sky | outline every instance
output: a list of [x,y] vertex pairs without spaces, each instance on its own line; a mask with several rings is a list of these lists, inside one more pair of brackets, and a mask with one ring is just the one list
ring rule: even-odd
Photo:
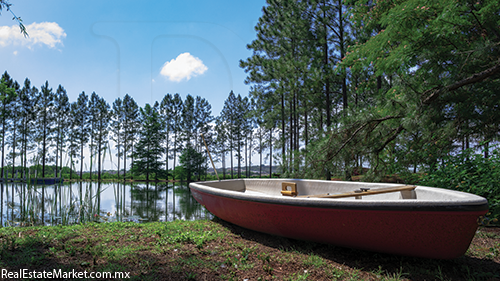
[[146,103],[160,102],[166,93],[179,93],[184,99],[187,94],[204,97],[212,106],[212,116],[218,116],[230,91],[246,96],[250,86],[245,84],[246,73],[239,66],[239,60],[249,58],[253,53],[245,47],[256,38],[255,28],[266,0],[236,1],[232,0],[205,1],[201,0],[167,1],[92,0],[88,1],[64,0],[10,0],[12,12],[23,20],[29,34],[25,39],[9,11],[3,10],[0,16],[0,71],[7,71],[21,86],[27,77],[39,89],[47,80],[55,92],[60,83],[66,90],[72,103],[83,90],[89,95],[94,91],[111,105],[115,99],[129,93],[142,108]]

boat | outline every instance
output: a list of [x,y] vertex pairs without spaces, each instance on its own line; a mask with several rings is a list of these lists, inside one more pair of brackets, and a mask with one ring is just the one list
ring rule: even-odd
[[62,178],[30,178],[30,181],[28,181],[32,184],[39,185],[50,185],[54,184],[63,183],[64,179],[64,178],[60,177]]
[[472,194],[446,189],[422,186],[412,186],[396,184],[311,180],[289,179],[236,179],[232,180],[197,182],[189,184],[193,197],[216,217],[239,226],[256,231],[289,238],[330,244],[338,246],[398,255],[440,259],[452,259],[463,255],[467,250],[478,227],[478,219],[488,211],[488,203],[485,198]]

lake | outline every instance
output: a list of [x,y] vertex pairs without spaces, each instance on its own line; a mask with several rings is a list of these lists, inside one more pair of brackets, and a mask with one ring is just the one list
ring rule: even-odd
[[214,217],[191,196],[191,192],[186,183],[120,183],[77,182],[52,185],[40,185],[36,186],[19,183],[0,184],[0,226],[50,225],[65,225],[92,221],[103,222],[122,221],[145,222],[153,221],[192,220],[210,219]]

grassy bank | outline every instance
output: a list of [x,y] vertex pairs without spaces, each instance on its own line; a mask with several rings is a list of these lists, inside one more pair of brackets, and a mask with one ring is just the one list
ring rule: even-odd
[[496,228],[480,228],[465,256],[452,260],[435,260],[405,257],[361,251],[308,242],[299,241],[267,235],[244,229],[217,219],[211,221],[178,221],[163,223],[108,223],[65,226],[13,228],[0,228],[0,268],[14,273],[22,269],[36,270],[37,272],[59,270],[66,272],[129,272],[132,280],[408,280],[497,280],[500,276],[500,230]]

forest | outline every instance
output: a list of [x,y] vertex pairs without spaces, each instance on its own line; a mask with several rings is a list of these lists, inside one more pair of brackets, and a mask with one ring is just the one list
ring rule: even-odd
[[[62,171],[71,178],[83,178],[84,172],[95,175],[94,179],[101,180],[104,159],[108,157],[116,165],[117,177],[145,176],[145,180],[175,178],[174,170],[180,163],[186,174],[202,176],[207,170],[206,151],[202,141],[206,142],[216,155],[221,155],[225,177],[225,154],[235,155],[238,160],[238,167],[236,176],[231,162],[231,177],[242,177],[242,158],[250,166],[251,149],[259,148],[261,152],[264,146],[254,144],[259,130],[254,127],[249,98],[238,96],[231,92],[224,106],[222,116],[214,118],[211,112],[211,106],[205,98],[188,95],[183,101],[179,94],[166,94],[160,102],[139,107],[132,97],[127,94],[123,98],[117,98],[111,105],[94,92],[90,96],[83,92],[79,94],[77,100],[71,103],[63,86],[59,85],[55,92],[49,85],[48,81],[38,89],[26,78],[22,87],[5,72],[2,76],[2,113],[1,117],[2,147],[2,174],[4,178],[25,178],[30,166],[34,168],[32,174],[37,171],[39,177],[60,175]],[[85,159],[85,150],[89,152],[90,159]],[[173,167],[169,167],[169,159],[173,161]],[[127,160],[131,170],[127,172]],[[245,155],[241,154],[245,146]],[[117,153],[112,155],[112,149]]]
[[[495,0],[473,1],[440,0],[436,1],[410,0],[403,1],[319,0],[300,1],[268,0],[255,27],[256,39],[247,45],[253,55],[238,62],[247,74],[246,83],[250,85],[248,96],[229,92],[220,116],[212,116],[210,103],[202,97],[187,95],[183,101],[179,94],[166,94],[162,100],[140,107],[128,93],[110,104],[95,93],[88,95],[84,92],[71,104],[63,86],[52,89],[48,81],[38,89],[26,78],[21,86],[5,70],[1,82],[1,107],[2,175],[15,174],[13,163],[21,163],[23,174],[30,165],[40,165],[42,177],[46,176],[45,166],[67,167],[81,178],[84,170],[95,174],[95,179],[100,179],[104,157],[112,158],[119,176],[145,176],[146,180],[171,177],[182,174],[173,171],[180,168],[188,179],[201,179],[209,165],[201,133],[218,165],[223,167],[223,177],[246,177],[253,155],[257,154],[261,167],[265,161],[280,167],[282,177],[352,180],[353,175],[364,174],[363,180],[379,181],[386,175],[397,174],[406,181],[418,180],[436,186],[453,187],[500,199],[498,140],[500,125],[500,3]],[[90,159],[84,159],[84,149],[89,151]]]

